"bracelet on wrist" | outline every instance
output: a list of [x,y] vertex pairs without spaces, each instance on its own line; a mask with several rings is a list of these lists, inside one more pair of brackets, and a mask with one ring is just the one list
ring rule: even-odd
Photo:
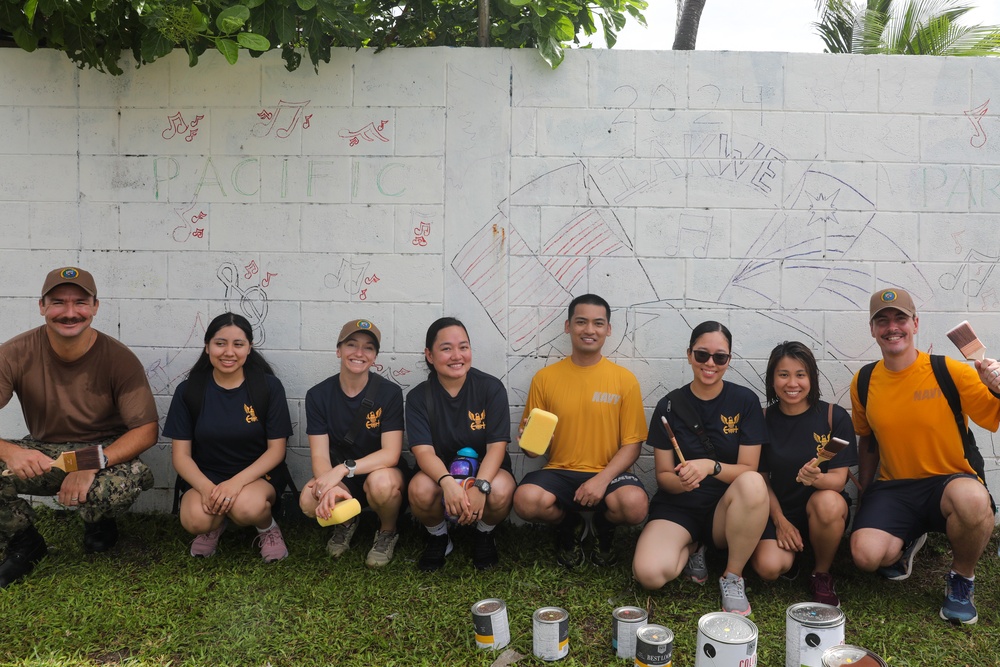
[[453,479],[454,479],[454,476],[449,473],[447,473],[439,477],[437,481],[437,485],[440,487],[442,480],[449,477]]

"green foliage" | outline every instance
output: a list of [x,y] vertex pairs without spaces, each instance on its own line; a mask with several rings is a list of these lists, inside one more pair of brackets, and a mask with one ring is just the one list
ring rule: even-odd
[[957,22],[974,7],[956,0],[909,0],[903,1],[883,0],[816,0],[821,21],[814,24],[829,53],[895,54],[969,56],[1000,55],[1000,26],[963,26]]
[[[553,666],[605,665],[626,667],[610,653],[612,608],[631,604],[649,609],[651,619],[675,631],[673,667],[694,666],[698,618],[719,608],[719,590],[713,579],[704,586],[675,580],[653,594],[642,590],[631,580],[630,565],[637,532],[619,529],[617,545],[622,564],[604,569],[587,564],[570,572],[554,563],[551,531],[541,527],[499,527],[500,568],[479,573],[470,565],[470,535],[457,532],[454,550],[443,570],[425,575],[415,565],[423,543],[423,530],[407,522],[393,561],[381,571],[365,568],[364,558],[377,522],[366,512],[351,550],[336,562],[327,555],[324,544],[329,535],[314,522],[280,523],[291,554],[285,561],[265,565],[252,543],[254,530],[229,527],[214,557],[198,560],[187,555],[190,539],[174,516],[130,514],[120,519],[121,540],[109,554],[84,554],[81,545],[82,525],[75,513],[41,510],[38,525],[51,551],[30,576],[0,593],[0,664],[21,667],[224,667],[272,665],[278,667],[383,665],[489,667],[500,654],[475,647],[470,607],[477,600],[495,596],[507,601],[512,649],[527,656],[516,665],[538,667],[546,663],[532,657],[531,612],[544,605],[560,605],[569,611],[570,654]],[[997,535],[978,564],[976,582],[979,624],[954,628],[937,617],[951,554],[942,535],[932,535],[919,555],[909,581],[893,582],[856,571],[844,546],[833,567],[846,616],[846,641],[875,650],[895,667],[996,665],[1000,590],[1000,559],[996,558]],[[785,613],[788,605],[808,599],[806,578],[811,563],[808,556],[796,581],[779,580],[770,584],[748,574],[748,594],[759,631],[758,666],[785,665]],[[709,571],[717,576],[727,564],[723,553],[709,552]]]
[[[478,42],[478,0],[246,0],[238,5],[224,0],[0,0],[0,39],[6,35],[27,52],[42,47],[61,49],[81,68],[86,66],[114,74],[123,73],[118,64],[122,53],[130,51],[138,65],[150,63],[179,47],[187,51],[192,67],[207,48],[214,46],[233,64],[243,49],[258,53],[280,48],[288,70],[296,69],[306,54],[315,68],[328,61],[333,47],[376,48],[430,46],[475,46]],[[597,31],[595,16],[599,19],[606,43],[612,47],[627,19],[646,25],[642,12],[648,5],[647,0],[490,0],[490,46],[512,48],[535,47],[552,68],[563,60],[565,48],[579,44],[579,35],[590,36]]]

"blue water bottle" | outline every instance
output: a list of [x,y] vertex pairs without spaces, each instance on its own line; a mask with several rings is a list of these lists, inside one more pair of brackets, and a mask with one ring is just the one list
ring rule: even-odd
[[[479,467],[478,453],[473,448],[465,447],[458,451],[455,458],[450,464],[448,469],[451,476],[466,489],[470,488],[473,484]],[[446,507],[445,512],[445,516],[448,521],[454,522],[458,518],[449,514]],[[444,504],[444,499],[442,496],[442,501]]]

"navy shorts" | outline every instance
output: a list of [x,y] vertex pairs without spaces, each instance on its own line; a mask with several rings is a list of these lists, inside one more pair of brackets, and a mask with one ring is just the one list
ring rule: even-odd
[[881,481],[875,481],[862,496],[852,529],[873,528],[886,532],[901,539],[907,543],[927,532],[946,533],[946,522],[941,512],[941,501],[945,487],[953,480],[965,477],[979,480],[975,475],[962,473],[951,475],[925,478]]
[[712,533],[716,508],[728,487],[725,483],[710,484],[704,484],[693,492],[670,494],[661,489],[654,496],[650,504],[649,520],[666,520],[680,525],[691,535],[692,541],[710,545],[713,544]]
[[[363,509],[369,507],[367,497],[364,491],[364,484],[369,474],[357,475],[351,478],[344,477],[341,482],[350,492],[353,498],[357,499],[361,505]],[[401,514],[408,506],[406,488],[413,473],[406,461],[401,458],[396,467],[401,471],[403,478],[402,497],[403,503],[400,509]]]
[[[804,542],[808,544],[809,529],[808,516],[804,507],[782,511],[785,517],[799,532]],[[767,539],[776,540],[776,526],[769,515],[762,535],[760,539],[763,540]]]
[[[556,469],[542,469],[527,473],[519,485],[530,484],[538,486],[551,493],[556,497],[559,507],[565,511],[581,512],[586,511],[604,511],[608,508],[603,499],[596,507],[585,507],[574,502],[574,496],[579,487],[584,483],[594,477],[598,473]],[[625,472],[614,478],[608,485],[604,497],[620,488],[627,486],[636,486],[646,491],[640,479],[632,473]]]

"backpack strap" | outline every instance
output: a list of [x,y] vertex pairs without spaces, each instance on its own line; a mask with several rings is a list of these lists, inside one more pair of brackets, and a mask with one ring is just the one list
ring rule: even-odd
[[862,367],[859,371],[858,376],[857,388],[859,400],[863,407],[867,407],[868,391],[872,373],[875,367],[878,362],[872,362]]
[[[963,443],[964,456],[979,478],[986,487],[986,481],[984,460],[975,441],[974,434],[966,425],[961,406],[961,397],[947,366],[946,358],[942,355],[930,355],[931,366],[936,380],[951,409]],[[991,507],[996,514],[996,506],[991,495]]]
[[687,399],[683,392],[683,388],[677,388],[667,394],[668,404],[667,411],[676,414],[678,418],[694,432],[711,459],[718,461],[716,451],[698,413]]

